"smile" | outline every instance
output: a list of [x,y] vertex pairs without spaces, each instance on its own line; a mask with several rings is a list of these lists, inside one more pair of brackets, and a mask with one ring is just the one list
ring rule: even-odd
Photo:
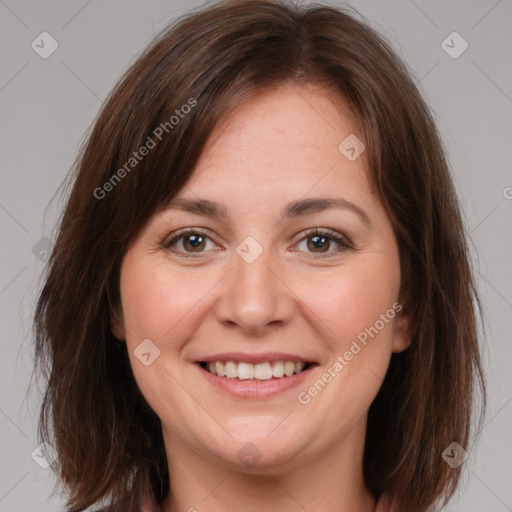
[[206,381],[212,386],[223,393],[239,399],[265,399],[303,385],[305,380],[315,369],[320,367],[318,363],[314,362],[283,360],[266,361],[258,356],[253,364],[245,361],[227,360],[196,361],[195,366]]
[[263,381],[288,377],[296,375],[309,368],[310,364],[300,361],[270,361],[254,364],[244,362],[226,361],[216,361],[212,362],[200,362],[201,367],[212,374],[230,379],[242,380]]

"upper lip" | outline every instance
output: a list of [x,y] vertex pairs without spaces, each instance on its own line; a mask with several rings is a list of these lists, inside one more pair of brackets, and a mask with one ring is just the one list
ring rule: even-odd
[[315,363],[312,359],[305,358],[294,354],[276,352],[266,353],[252,354],[241,352],[227,352],[203,357],[197,360],[197,362],[207,362],[230,361],[242,362],[254,364],[278,361],[288,361],[310,363]]

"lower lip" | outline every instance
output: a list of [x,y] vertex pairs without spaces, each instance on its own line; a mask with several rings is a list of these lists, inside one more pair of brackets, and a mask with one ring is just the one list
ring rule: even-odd
[[308,376],[318,365],[315,365],[299,373],[289,377],[284,377],[277,379],[273,379],[262,381],[236,380],[225,377],[220,377],[211,373],[207,370],[201,367],[199,363],[194,364],[209,383],[217,388],[235,397],[247,399],[259,399],[273,396],[298,386],[303,383]]

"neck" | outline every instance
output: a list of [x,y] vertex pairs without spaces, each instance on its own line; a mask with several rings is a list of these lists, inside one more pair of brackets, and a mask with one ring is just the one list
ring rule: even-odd
[[375,507],[375,500],[364,485],[362,466],[366,421],[363,417],[361,425],[357,425],[334,445],[325,447],[323,452],[314,451],[307,447],[298,455],[284,463],[244,471],[235,465],[188,447],[164,432],[164,437],[168,458],[171,492],[161,505],[162,512],[195,512],[206,509],[210,512],[218,512],[235,509],[245,512],[260,512],[272,504],[272,509],[282,512],[294,512],[306,510],[310,512],[372,512]]

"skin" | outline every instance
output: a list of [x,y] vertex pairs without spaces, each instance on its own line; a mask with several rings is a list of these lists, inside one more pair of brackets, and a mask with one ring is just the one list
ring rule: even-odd
[[[164,512],[207,510],[211,512],[233,510],[253,512],[271,508],[284,512],[373,511],[376,502],[363,484],[362,461],[368,410],[381,385],[392,353],[404,350],[408,346],[407,318],[397,313],[308,404],[298,403],[297,394],[308,389],[350,347],[353,340],[399,301],[400,273],[397,241],[385,210],[370,188],[365,154],[350,162],[337,148],[350,133],[363,139],[346,100],[318,86],[285,84],[250,98],[220,124],[207,145],[187,186],[179,192],[178,197],[216,201],[228,208],[229,216],[223,220],[174,209],[154,215],[133,241],[122,262],[120,283],[122,303],[121,320],[111,319],[114,336],[126,341],[134,375],[145,398],[161,419],[173,493],[161,505]],[[228,351],[293,353],[319,363],[303,385],[266,399],[240,399],[219,391],[198,373],[195,363],[199,357]],[[359,206],[369,218],[369,225],[349,209],[330,209],[291,219],[280,219],[281,208],[290,201],[315,197],[342,198]],[[308,229],[330,229],[350,240],[351,248],[346,248],[329,238],[316,249]],[[143,339],[151,339],[161,353],[149,366],[142,365],[133,352]],[[254,262],[248,264],[235,250],[247,236],[252,236],[264,250]],[[163,246],[182,228],[196,228],[208,238],[197,250],[188,237],[177,239],[169,249]],[[247,468],[237,456],[238,451],[250,441],[262,455],[255,465]]]

